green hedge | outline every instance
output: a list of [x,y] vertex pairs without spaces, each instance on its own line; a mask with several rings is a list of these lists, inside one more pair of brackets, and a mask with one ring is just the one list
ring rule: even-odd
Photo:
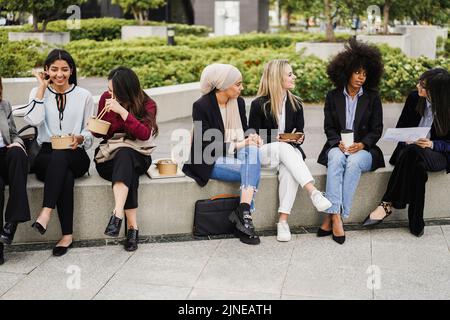
[[[68,30],[66,20],[59,20],[50,22],[47,27],[47,31],[60,32],[71,31],[71,40],[76,40],[87,39],[101,41],[106,40],[121,39],[121,27],[123,26],[136,25],[136,21],[127,19],[105,18],[93,18],[91,19],[81,19],[81,28],[79,29]],[[181,24],[169,24],[174,26],[176,34],[181,36],[185,35],[202,36],[206,36],[211,30],[210,28],[202,26],[193,26]],[[149,21],[144,24],[146,25],[155,26],[166,25],[168,24],[153,21]],[[23,28],[30,31],[32,26],[27,26]]]
[[[165,45],[165,39],[158,38],[138,39],[124,42],[117,40],[104,41],[82,40],[70,42],[66,47],[74,56],[80,75],[106,77],[110,70],[120,65],[128,66],[134,69],[141,79],[143,86],[147,88],[198,81],[202,69],[208,64],[215,62],[230,63],[236,66],[242,71],[244,78],[244,94],[248,96],[255,95],[264,64],[272,59],[279,58],[289,59],[298,78],[295,91],[305,102],[318,102],[323,100],[327,91],[333,87],[326,75],[327,62],[314,57],[301,56],[295,53],[294,42],[316,36],[296,34],[279,36],[267,35],[245,35],[234,37],[203,38],[197,37],[177,37],[177,46],[172,47]],[[380,88],[381,97],[387,101],[402,101],[409,91],[415,87],[419,75],[428,68],[440,66],[450,70],[450,59],[443,57],[433,60],[425,58],[413,59],[407,57],[399,50],[380,45],[385,65],[385,73]],[[30,75],[31,67],[42,62],[48,49],[33,42],[8,43],[0,53],[0,75],[6,77]]]

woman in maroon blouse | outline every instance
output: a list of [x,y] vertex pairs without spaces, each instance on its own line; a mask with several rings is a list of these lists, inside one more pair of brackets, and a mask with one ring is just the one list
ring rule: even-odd
[[[116,133],[125,133],[128,139],[145,141],[158,134],[158,128],[156,122],[156,103],[142,90],[138,77],[131,69],[124,67],[119,67],[110,72],[108,79],[108,92],[103,93],[99,102],[98,115],[105,107],[107,111],[101,119],[112,123],[106,136],[93,133],[97,137],[104,137],[103,144]],[[151,157],[142,154],[131,148],[123,147],[116,152],[113,159],[100,163],[96,163],[96,169],[101,177],[112,182],[115,204],[113,212],[105,232],[106,235],[115,237],[119,235],[121,225],[124,215],[126,215],[128,224],[127,237],[124,250],[131,251],[137,250],[138,236],[138,230],[136,217],[138,204],[137,198],[138,194],[139,176],[145,173],[151,164]],[[96,155],[99,149],[97,148]]]

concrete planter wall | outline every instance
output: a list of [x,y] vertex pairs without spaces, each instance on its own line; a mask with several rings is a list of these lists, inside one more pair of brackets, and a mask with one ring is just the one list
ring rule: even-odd
[[396,48],[400,48],[404,54],[411,57],[411,40],[409,34],[405,34],[403,35],[358,35],[357,40],[370,43],[379,44],[386,44],[392,47]]
[[410,36],[410,57],[416,58],[422,55],[432,59],[436,59],[436,46],[437,38],[440,34],[437,26],[411,26],[397,26],[396,31]]
[[30,40],[28,39],[36,40],[47,43],[57,45],[64,45],[70,42],[70,32],[9,32],[8,37],[9,41],[13,41]]
[[165,26],[123,26],[121,30],[121,39],[123,40],[127,40],[135,38],[146,37],[157,36],[162,37],[166,37],[167,35],[167,27]]
[[318,57],[323,60],[327,60],[335,55],[344,49],[344,43],[316,42],[300,42],[296,44],[296,52],[299,53],[303,51],[303,54],[308,55],[314,55]]

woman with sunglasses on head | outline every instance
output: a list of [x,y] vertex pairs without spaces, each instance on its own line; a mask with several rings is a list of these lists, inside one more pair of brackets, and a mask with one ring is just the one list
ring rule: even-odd
[[403,209],[409,204],[408,209],[409,228],[411,233],[418,237],[423,236],[425,223],[423,219],[424,211],[425,187],[428,177],[427,172],[434,172],[446,169],[448,174],[450,170],[450,75],[447,70],[440,68],[434,68],[423,73],[420,77],[416,91],[411,92],[406,100],[403,110],[397,124],[397,128],[416,127],[430,127],[431,129],[427,136],[414,142],[399,142],[390,159],[390,163],[395,167],[390,177],[386,191],[379,206],[364,220],[363,226],[374,226],[382,222],[392,212],[392,208]]
[[[101,144],[105,144],[115,134],[124,133],[127,138],[133,140],[147,141],[157,135],[158,129],[156,122],[157,105],[142,89],[137,75],[130,69],[126,67],[118,67],[110,72],[108,79],[108,92],[103,93],[100,99],[98,114],[105,112],[102,120],[111,123],[109,130],[105,136],[94,132],[94,136],[104,138]],[[96,169],[101,177],[112,182],[112,187],[115,201],[116,202],[104,235],[118,237],[123,219],[126,215],[128,227],[125,251],[135,251],[138,246],[138,230],[137,219],[138,197],[139,177],[149,169],[152,160],[150,156],[142,154],[130,147],[120,147],[112,159],[102,162],[96,161]],[[100,149],[100,145],[96,151],[96,156]]]
[[[62,232],[62,237],[53,250],[53,256],[63,256],[72,245],[73,239],[74,183],[75,179],[84,176],[88,171],[90,164],[90,160],[85,150],[92,146],[93,138],[86,126],[89,118],[93,116],[94,105],[91,93],[77,85],[76,65],[71,55],[66,50],[54,49],[47,57],[44,64],[44,72],[33,72],[40,84],[30,92],[30,105],[26,112],[25,121],[30,124],[38,127],[38,134],[37,141],[41,147],[34,164],[34,169],[37,179],[44,182],[44,192],[43,207],[38,217],[32,226],[41,234],[45,233],[53,211],[56,207],[57,209]],[[51,136],[72,136],[72,141],[67,149],[52,149]]]

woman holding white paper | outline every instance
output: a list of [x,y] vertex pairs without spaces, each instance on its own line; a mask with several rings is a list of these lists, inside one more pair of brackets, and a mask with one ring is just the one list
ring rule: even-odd
[[327,140],[317,162],[327,166],[326,198],[332,202],[332,206],[327,210],[322,224],[316,235],[320,237],[332,235],[333,240],[340,244],[344,244],[345,236],[342,219],[349,216],[354,195],[362,173],[368,171],[372,171],[385,166],[382,152],[376,145],[381,136],[383,127],[382,106],[380,97],[377,88],[383,72],[383,65],[380,51],[376,47],[364,44],[352,38],[344,51],[338,54],[330,63],[326,71],[337,88],[327,93],[324,111],[325,115],[324,126]]
[[409,94],[397,125],[398,128],[413,127],[432,127],[426,138],[410,143],[399,142],[389,162],[395,166],[388,183],[387,189],[380,204],[364,221],[363,226],[373,226],[379,224],[392,213],[392,208],[403,209],[409,203],[408,214],[410,232],[419,237],[424,233],[424,223],[423,216],[425,193],[425,186],[427,179],[427,172],[441,171],[445,169],[450,173],[450,74],[446,69],[436,68],[427,71],[421,75],[416,91]]

